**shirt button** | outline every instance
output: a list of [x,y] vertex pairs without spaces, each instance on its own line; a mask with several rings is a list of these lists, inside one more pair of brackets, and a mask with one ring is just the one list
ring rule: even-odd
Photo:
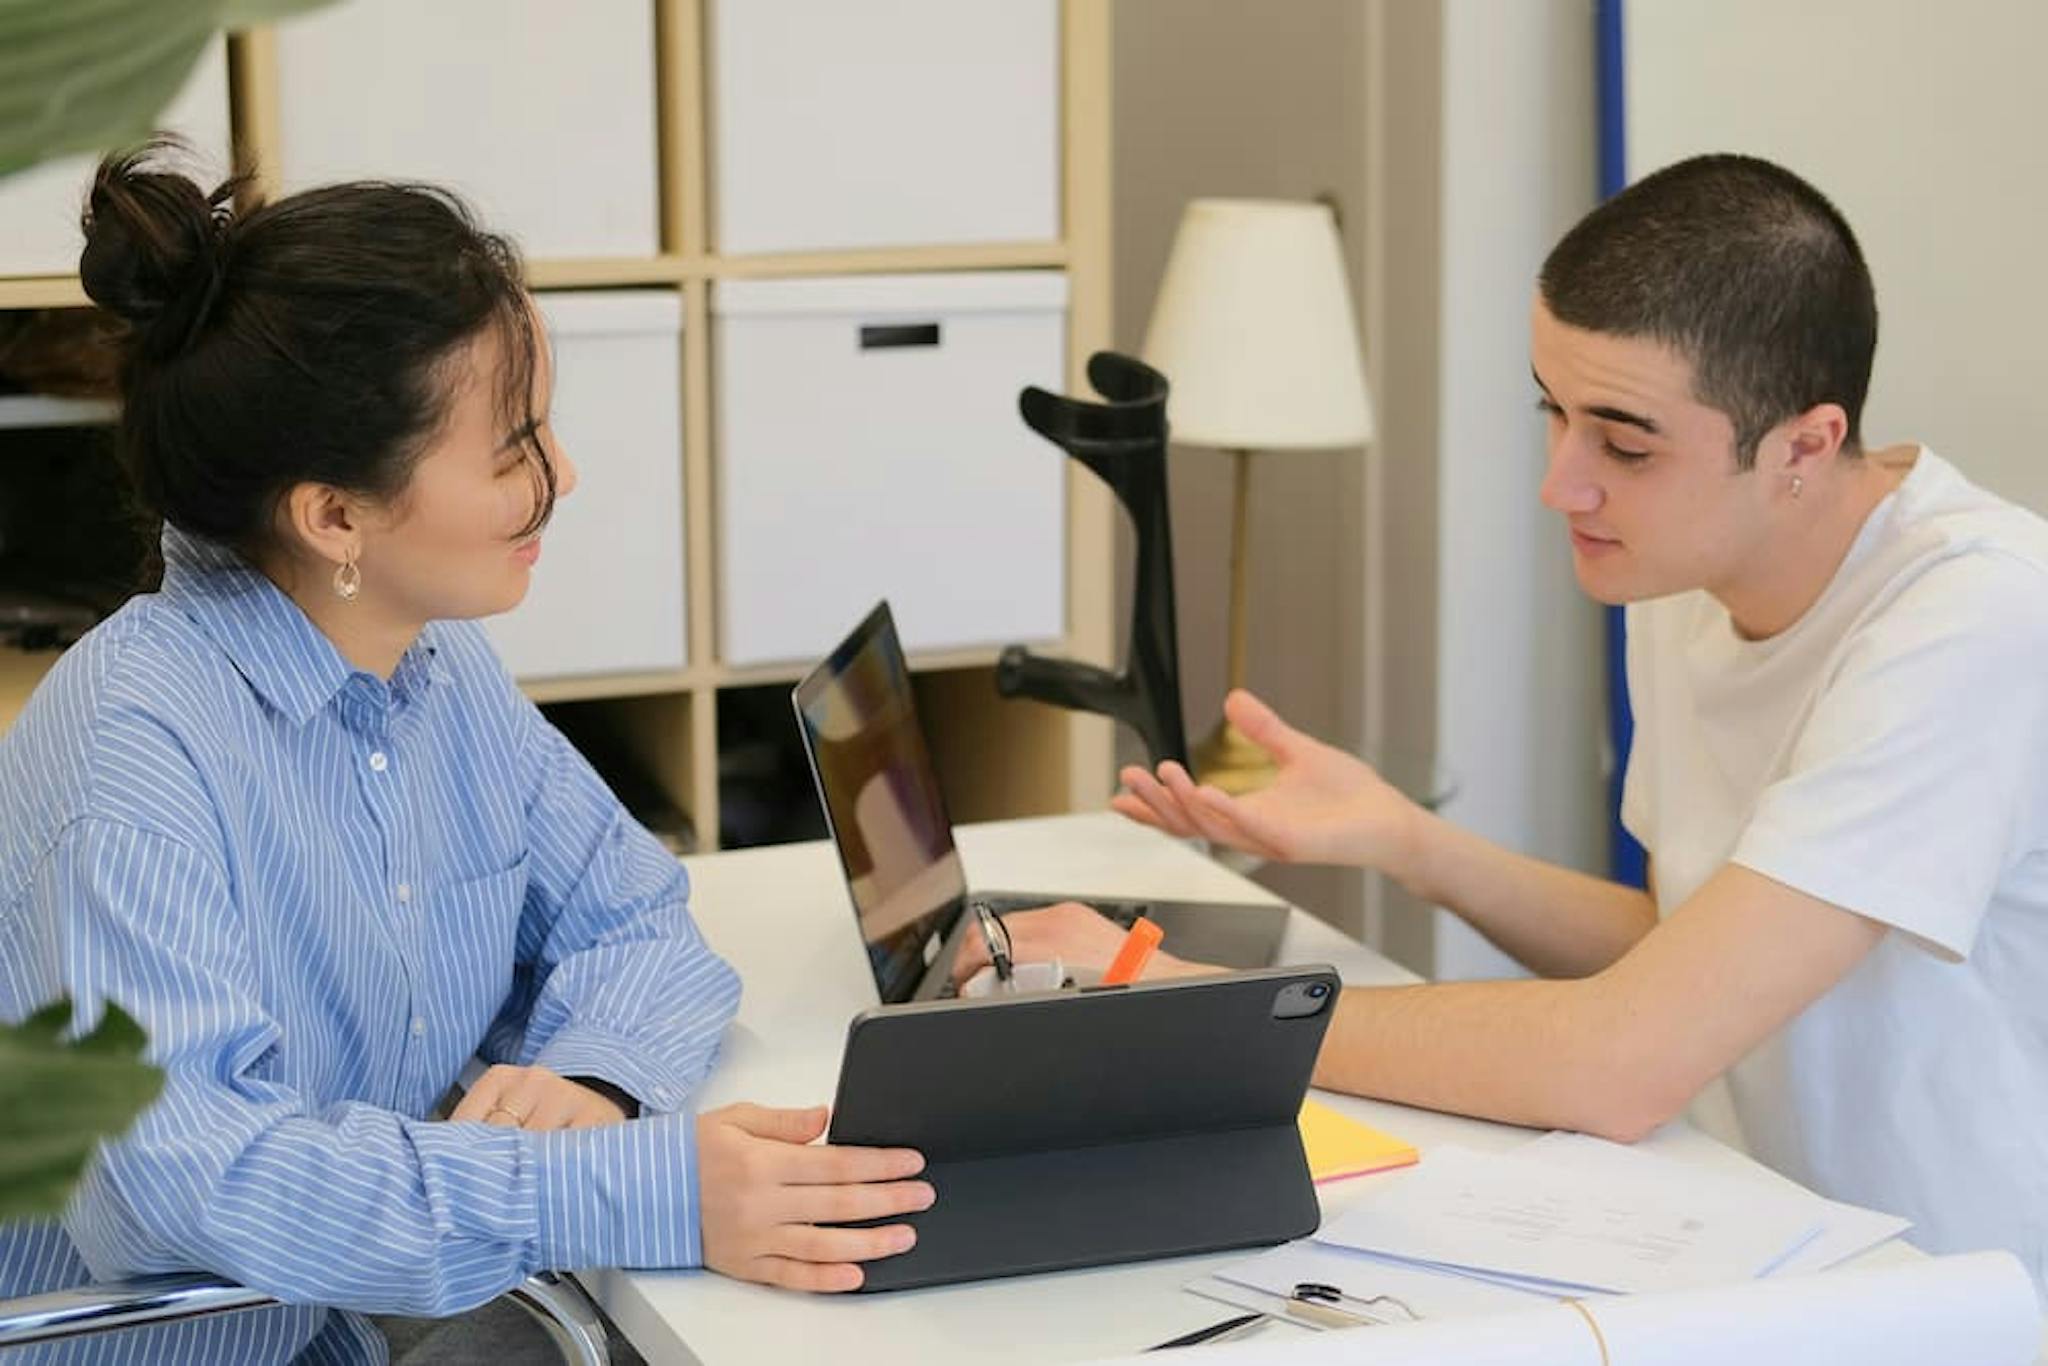
[[368,758],[369,767],[376,772],[384,772],[388,766],[388,759],[383,751],[373,751]]
[[395,891],[397,900],[402,903],[410,903],[412,892],[409,883],[402,883],[397,884]]
[[410,1027],[413,1037],[418,1038],[424,1037],[427,1027],[425,1019],[417,1016],[412,1019]]

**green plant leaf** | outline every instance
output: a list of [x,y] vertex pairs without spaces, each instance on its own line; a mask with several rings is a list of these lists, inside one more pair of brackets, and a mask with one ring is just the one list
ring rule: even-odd
[[140,1059],[146,1046],[146,1036],[138,1023],[117,1007],[110,1005],[104,1010],[101,1020],[92,1033],[77,1040],[75,1047],[79,1053],[135,1061]]
[[160,1094],[162,1073],[140,1061],[145,1040],[139,1024],[110,1004],[94,1032],[75,1042],[63,1042],[60,1032],[73,1015],[68,999],[42,1010],[20,1025],[0,1027],[0,1219],[53,1216],[60,1212],[99,1141],[124,1132],[140,1112]]
[[64,1030],[70,1023],[74,1011],[68,997],[42,1008],[16,1027],[21,1037],[53,1045],[57,1044]]
[[217,31],[267,22],[319,6],[328,0],[0,0],[0,178],[52,157],[133,145],[149,135]]

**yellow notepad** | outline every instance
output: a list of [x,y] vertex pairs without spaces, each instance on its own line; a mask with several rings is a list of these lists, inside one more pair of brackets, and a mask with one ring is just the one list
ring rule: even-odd
[[1304,1102],[1298,1121],[1312,1178],[1317,1184],[1417,1163],[1419,1154],[1414,1145],[1350,1118],[1312,1099]]

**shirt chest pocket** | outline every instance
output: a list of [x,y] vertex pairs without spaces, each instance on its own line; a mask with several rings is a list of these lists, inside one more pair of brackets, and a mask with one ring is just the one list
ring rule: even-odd
[[528,888],[528,865],[523,855],[515,865],[495,872],[426,884],[420,891],[420,942],[431,967],[430,980],[443,1005],[466,1032],[479,1033],[494,1018],[511,988],[515,966],[515,946]]

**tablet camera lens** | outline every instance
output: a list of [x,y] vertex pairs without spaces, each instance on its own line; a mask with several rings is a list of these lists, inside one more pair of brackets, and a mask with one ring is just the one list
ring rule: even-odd
[[1325,981],[1309,981],[1295,980],[1280,988],[1273,1001],[1272,1012],[1275,1019],[1307,1019],[1321,1015],[1327,1010],[1333,993],[1331,984]]

